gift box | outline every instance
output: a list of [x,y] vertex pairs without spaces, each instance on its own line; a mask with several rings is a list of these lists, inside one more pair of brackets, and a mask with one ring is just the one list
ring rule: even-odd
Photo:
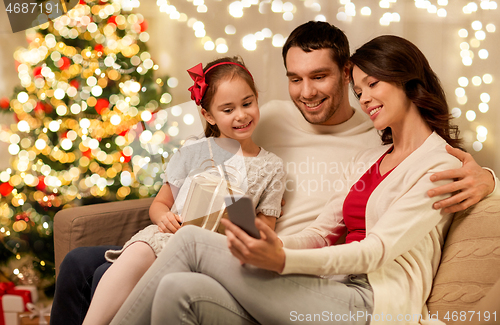
[[206,229],[224,234],[224,228],[220,222],[221,218],[227,218],[226,207],[224,197],[228,195],[243,195],[244,191],[237,186],[234,181],[229,181],[236,178],[224,172],[220,166],[213,168],[193,175],[182,213],[183,225],[195,225]]
[[43,307],[42,305],[38,306],[32,303],[28,303],[26,306],[29,311],[27,312],[23,312],[18,314],[18,325],[48,325],[50,322],[50,314],[51,306]]
[[0,325],[18,325],[18,313],[21,312],[28,311],[26,304],[29,303],[38,301],[38,293],[35,286],[16,286],[11,282],[0,283],[0,297],[1,301],[0,308]]

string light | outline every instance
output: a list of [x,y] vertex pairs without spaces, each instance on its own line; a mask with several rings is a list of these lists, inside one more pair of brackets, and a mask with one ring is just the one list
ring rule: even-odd
[[366,16],[370,16],[371,14],[371,10],[370,8],[365,6],[365,8],[364,6],[361,10],[361,15]]
[[477,76],[474,76],[472,79],[472,84],[475,86],[480,86],[482,82],[482,81],[481,77]]
[[466,119],[471,122],[475,120],[476,118],[476,113],[472,110],[468,110],[466,113]]
[[459,118],[461,116],[461,112],[462,113],[460,108],[456,107],[454,107],[451,111],[452,116],[455,118]]
[[[460,44],[460,55],[462,63],[466,68],[472,66],[477,59],[488,60],[490,52],[482,44],[487,38],[489,33],[496,32],[496,26],[492,23],[485,23],[477,19],[472,21],[469,27],[465,27],[458,30],[459,37],[465,40]],[[254,5],[258,6],[260,14],[281,14],[284,20],[292,20],[297,9],[293,3],[276,0],[264,1],[254,0],[252,1],[232,1],[227,6],[229,15],[236,18],[242,18],[246,10]],[[251,34],[241,35],[240,43],[246,51],[256,51],[260,43],[269,38],[273,47],[282,47],[286,39],[282,34],[272,33],[263,39],[261,30]],[[360,15],[366,17],[373,15],[373,10],[368,6],[356,8],[356,1],[350,0],[339,0],[340,6],[335,16],[338,21],[350,23],[359,11]],[[448,16],[448,0],[414,0],[415,8],[424,10],[428,13],[443,18]],[[497,10],[497,1],[482,0],[479,4],[474,1],[467,2],[462,8],[462,12],[466,15],[473,15],[480,10]],[[484,74],[487,76],[481,80],[477,76],[463,77],[459,79],[459,87],[464,88],[470,83],[475,86],[488,85],[492,83],[492,78],[490,74]],[[388,11],[379,16],[379,25],[386,26],[399,22],[403,19],[397,11]],[[210,40],[202,43],[204,49],[208,51],[215,50],[219,53],[227,53],[233,43],[227,42],[219,44]],[[311,12],[319,12],[323,9],[317,0],[305,0],[303,4],[305,9]],[[464,105],[470,101],[464,89],[455,94],[458,104]],[[381,0],[377,3],[379,8],[384,9],[395,8],[396,0]],[[224,30],[227,36],[237,36],[237,30],[234,25],[227,25]],[[167,0],[159,0],[160,11],[166,11],[166,5],[170,6]],[[487,102],[481,101],[479,108],[479,112],[487,112]],[[317,14],[313,19],[317,21],[328,21],[324,14]],[[188,20],[188,25],[192,26],[193,21],[199,21],[193,17]]]

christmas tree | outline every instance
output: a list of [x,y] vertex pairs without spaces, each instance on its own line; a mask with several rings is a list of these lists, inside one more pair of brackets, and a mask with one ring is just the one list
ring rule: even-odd
[[0,99],[0,111],[13,114],[16,123],[0,128],[0,140],[8,143],[11,157],[11,168],[0,172],[0,259],[4,274],[20,283],[34,283],[43,288],[49,288],[54,281],[52,224],[55,213],[63,208],[84,204],[147,197],[156,193],[162,185],[160,174],[164,167],[162,160],[177,146],[162,130],[167,118],[167,113],[162,106],[171,102],[165,78],[154,78],[156,67],[144,43],[148,40],[147,24],[142,15],[125,10],[119,1],[81,1],[66,15],[26,31],[28,47],[16,51],[14,55],[21,86],[16,88],[12,97]]

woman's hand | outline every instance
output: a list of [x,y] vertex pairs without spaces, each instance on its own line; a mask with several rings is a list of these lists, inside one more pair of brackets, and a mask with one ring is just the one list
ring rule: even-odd
[[285,253],[283,249],[281,240],[277,237],[276,233],[269,228],[262,220],[256,218],[255,223],[260,232],[261,239],[256,239],[250,236],[243,230],[225,218],[221,221],[226,228],[225,232],[227,237],[228,247],[232,254],[239,259],[241,264],[250,264],[263,269],[274,271],[279,273],[283,271],[285,264]]
[[175,233],[181,226],[181,221],[182,221],[180,216],[175,214],[170,211],[169,210],[166,214],[162,215],[158,221],[156,223],[159,228],[160,231],[164,233]]

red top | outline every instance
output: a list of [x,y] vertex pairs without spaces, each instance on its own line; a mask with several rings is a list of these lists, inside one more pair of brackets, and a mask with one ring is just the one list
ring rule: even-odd
[[389,171],[384,175],[380,174],[379,166],[382,160],[388,153],[392,151],[392,147],[384,154],[378,160],[351,188],[349,193],[344,201],[343,208],[343,218],[347,229],[346,244],[355,241],[360,241],[366,237],[366,226],[365,222],[367,201],[372,193],[382,180],[386,178],[393,169]]

